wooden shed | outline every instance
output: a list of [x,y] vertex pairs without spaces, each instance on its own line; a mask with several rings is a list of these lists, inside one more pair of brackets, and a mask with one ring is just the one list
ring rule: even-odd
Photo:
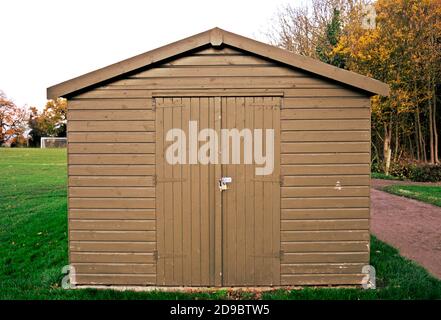
[[[48,98],[64,97],[68,99],[68,182],[69,258],[76,271],[75,284],[85,285],[206,286],[265,286],[362,284],[362,266],[369,264],[370,176],[370,96],[388,95],[389,87],[382,82],[219,29],[215,28],[48,88]],[[172,144],[166,135],[172,129],[191,135],[190,121],[196,122],[200,129],[210,128],[219,133],[223,129],[272,129],[274,134],[274,164],[271,174],[256,175],[258,163],[202,163],[198,161],[170,164],[165,158],[165,151]],[[219,183],[228,183],[228,190],[220,191]],[[190,141],[185,145],[187,151],[196,146]],[[203,143],[196,140],[197,148]]]

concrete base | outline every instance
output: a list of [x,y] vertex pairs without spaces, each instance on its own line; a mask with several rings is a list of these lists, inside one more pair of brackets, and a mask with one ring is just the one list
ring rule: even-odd
[[[100,285],[76,285],[71,287],[71,289],[93,289],[108,290],[123,291],[146,292],[158,291],[167,292],[183,292],[187,293],[210,292],[225,291],[242,292],[265,292],[277,290],[299,290],[305,288],[300,286],[289,286],[267,287],[176,287],[154,286],[132,286]],[[307,286],[310,288],[333,288],[337,289],[346,288],[360,288],[360,286]]]

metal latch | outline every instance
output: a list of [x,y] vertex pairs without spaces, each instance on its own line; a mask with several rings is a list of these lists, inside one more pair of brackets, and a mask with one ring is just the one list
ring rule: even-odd
[[228,190],[228,183],[229,185],[232,181],[232,178],[230,177],[223,177],[219,179],[219,190],[221,191]]

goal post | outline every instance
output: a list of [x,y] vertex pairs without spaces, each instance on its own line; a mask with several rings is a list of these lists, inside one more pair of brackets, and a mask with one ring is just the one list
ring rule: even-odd
[[66,148],[67,146],[67,138],[65,137],[41,137],[40,146],[42,148]]

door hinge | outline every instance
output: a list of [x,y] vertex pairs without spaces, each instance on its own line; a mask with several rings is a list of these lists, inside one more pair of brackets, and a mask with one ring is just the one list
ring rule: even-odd
[[158,258],[158,252],[156,249],[153,253],[153,257],[154,261],[158,261],[159,256]]

